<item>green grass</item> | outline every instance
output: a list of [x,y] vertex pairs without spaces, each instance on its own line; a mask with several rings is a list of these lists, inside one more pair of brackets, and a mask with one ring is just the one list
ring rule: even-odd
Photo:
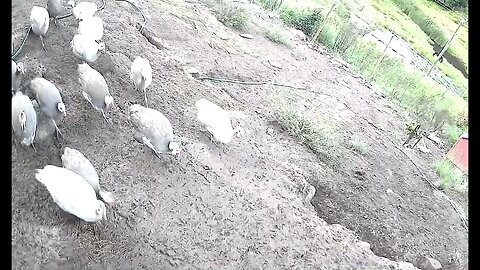
[[234,3],[223,0],[215,0],[208,5],[213,6],[218,20],[224,24],[239,30],[244,30],[248,29],[249,25],[249,19],[248,14],[245,9],[239,6],[234,4]]
[[[374,20],[380,25],[391,30],[411,44],[416,51],[431,62],[435,61],[435,56],[433,56],[432,40],[436,40],[440,45],[444,45],[446,41],[453,33],[458,25],[454,22],[461,16],[458,13],[445,11],[436,5],[431,3],[427,0],[369,0],[375,11]],[[453,40],[449,47],[448,52],[455,56],[464,63],[468,71],[468,33],[465,27],[462,27]],[[468,80],[454,67],[446,61],[441,62],[436,65],[446,76],[450,77],[455,85],[464,92],[466,93],[468,88]]]
[[283,93],[284,94],[276,94],[270,98],[270,103],[275,117],[279,124],[293,135],[298,138],[318,155],[323,162],[335,170],[339,168],[340,156],[338,152],[339,145],[335,138],[333,131],[327,127],[322,127],[314,118],[303,113],[297,108],[294,101],[290,100],[287,94]]
[[290,42],[288,38],[283,34],[283,30],[277,27],[276,27],[269,29],[265,34],[266,37],[273,42],[280,44],[287,45],[285,46],[290,47]]
[[[465,100],[449,92],[445,93],[444,97],[440,96],[445,92],[444,88],[437,84],[429,81],[421,73],[410,70],[406,70],[400,60],[386,56],[379,66],[377,70],[376,76],[373,77],[373,81],[385,90],[389,94],[397,99],[402,106],[413,115],[422,120],[432,123],[437,115],[444,111],[449,113],[448,121],[452,124],[459,125],[466,108]],[[381,57],[382,52],[372,43],[359,42],[356,46],[351,47],[346,51],[344,56],[345,60],[351,64],[354,69],[366,77],[370,77],[377,60]]]
[[[450,124],[465,128],[467,121],[466,101],[462,98],[446,90],[444,86],[426,78],[425,74],[406,68],[400,60],[386,56],[377,69],[373,82],[382,88],[412,115],[416,116],[417,120],[426,123],[433,123],[441,118]],[[339,54],[357,71],[366,77],[370,77],[377,61],[383,53],[372,43],[366,43],[359,41],[360,34],[354,23],[346,23],[344,17],[349,14],[344,11],[344,15],[329,18],[318,39],[328,48]],[[410,37],[410,42],[417,43],[417,47],[424,48],[424,54],[432,56],[431,48],[427,49],[424,45],[428,44],[429,36],[391,1],[398,0],[372,0],[385,10],[390,11],[392,16],[385,16],[384,22],[399,32]],[[327,4],[323,9],[316,6],[303,9],[288,5],[289,1],[279,10],[281,19],[289,25],[297,28],[312,36],[316,29],[323,19],[322,14],[326,13]],[[458,76],[464,79],[460,72],[452,67]],[[390,9],[385,9],[386,5]]]
[[360,140],[356,139],[356,140],[351,141],[351,147],[357,152],[362,155],[365,155],[368,151],[368,149],[366,143]]
[[444,190],[450,188],[452,188],[458,191],[461,191],[463,187],[463,181],[462,174],[454,170],[454,165],[449,161],[444,159],[442,160],[436,161],[432,164],[435,169],[437,174],[439,175],[440,179],[439,186],[438,184],[439,189]]
[[445,135],[446,134],[449,145],[453,145],[463,133],[463,130],[460,128],[454,125],[450,125],[448,124],[443,127],[444,131]]

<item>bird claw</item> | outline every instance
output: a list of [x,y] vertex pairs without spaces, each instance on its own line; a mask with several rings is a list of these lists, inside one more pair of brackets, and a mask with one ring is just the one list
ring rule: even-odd
[[108,119],[103,111],[102,110],[102,115],[106,123],[108,123]]
[[40,38],[42,45],[44,51],[47,52],[47,50],[44,43],[43,38],[41,35]]
[[160,154],[155,150],[153,150],[154,153],[157,157],[158,158],[160,159]]

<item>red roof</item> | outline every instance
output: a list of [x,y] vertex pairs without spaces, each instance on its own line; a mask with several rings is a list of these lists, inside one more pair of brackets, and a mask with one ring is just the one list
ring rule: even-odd
[[448,159],[456,166],[461,170],[464,172],[468,171],[468,134],[463,134],[467,136],[462,135],[457,141],[447,154],[446,157]]

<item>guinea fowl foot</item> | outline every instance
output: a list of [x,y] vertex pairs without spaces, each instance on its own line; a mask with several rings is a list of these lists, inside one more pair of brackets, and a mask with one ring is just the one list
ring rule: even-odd
[[216,140],[212,134],[211,133],[209,137],[210,139],[210,140],[214,145],[218,147],[220,145]]
[[40,35],[40,40],[42,44],[42,46],[44,51],[47,52],[43,39],[42,35],[41,37]]

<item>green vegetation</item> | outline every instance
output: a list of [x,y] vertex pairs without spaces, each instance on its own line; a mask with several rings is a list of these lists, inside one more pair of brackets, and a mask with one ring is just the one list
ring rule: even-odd
[[257,0],[256,2],[265,8],[265,9],[270,10],[277,10],[281,5],[283,1],[284,0]]
[[287,37],[286,38],[282,32],[282,29],[275,27],[276,28],[269,29],[265,34],[266,37],[273,42],[280,44],[287,45],[285,46],[290,47],[290,43]]
[[[433,56],[433,50],[432,45],[434,41],[441,46],[445,45],[446,41],[451,37],[457,27],[458,22],[462,16],[458,13],[447,12],[436,4],[425,0],[369,0],[375,10],[375,21],[380,25],[391,30],[411,44],[416,51],[431,62],[435,61],[436,56]],[[453,40],[449,47],[448,52],[459,59],[468,70],[468,33],[465,27],[462,27]],[[459,70],[445,60],[443,63],[438,63],[437,66],[447,77],[451,78],[454,84],[467,95],[468,81]]]
[[248,28],[249,22],[249,18],[247,12],[241,7],[230,2],[226,2],[222,0],[213,0],[218,3],[207,3],[214,7],[215,12],[219,21],[226,25],[240,30],[244,30]]
[[290,132],[293,136],[297,137],[320,157],[322,161],[333,169],[339,169],[340,154],[337,152],[339,145],[335,139],[334,132],[327,127],[323,127],[312,117],[306,115],[299,110],[293,100],[290,100],[286,94],[275,94],[270,101],[274,115],[280,125]]
[[461,191],[463,188],[463,182],[462,173],[455,170],[454,166],[449,160],[444,159],[442,160],[436,161],[433,165],[436,171],[440,178],[439,189],[444,190],[449,188],[453,188],[458,191]]
[[351,145],[354,150],[362,155],[366,154],[368,150],[367,147],[366,143],[360,140],[356,139],[356,140],[351,141]]
[[[410,113],[415,116],[417,121],[432,125],[443,121],[462,130],[468,125],[467,120],[466,102],[463,98],[452,93],[443,86],[426,77],[424,73],[408,68],[398,59],[387,55],[376,69],[372,81],[380,87]],[[382,52],[375,44],[365,42],[360,40],[362,30],[357,28],[355,23],[349,19],[350,13],[343,4],[339,4],[327,21],[320,34],[319,39],[327,48],[343,57],[351,66],[355,70],[367,78],[371,77],[378,59],[382,56]],[[432,49],[429,43],[431,39],[429,34],[440,40],[444,39],[445,35],[435,23],[433,19],[425,19],[421,20],[426,0],[418,0],[414,2],[410,0],[371,0],[374,10],[380,10],[385,13],[375,13],[377,21],[389,27],[399,35],[411,43],[414,48],[420,48],[419,52],[433,62]],[[317,0],[314,2],[301,2],[305,7],[297,6],[296,2],[287,2],[279,9],[280,17],[285,23],[303,31],[311,37],[322,21],[324,16],[330,7],[330,1]],[[459,71],[445,61],[439,66],[457,85],[462,84],[466,93],[467,81]],[[409,3],[416,3],[417,9],[407,9]],[[465,50],[465,48],[455,48],[452,43],[452,50]],[[428,34],[421,29],[427,29]],[[408,13],[402,12],[401,7]],[[416,18],[417,24],[411,17]],[[453,27],[457,26],[453,23]]]
[[454,125],[448,125],[448,124],[444,126],[444,133],[446,134],[448,142],[451,145],[453,145],[463,133],[462,129],[461,129]]

